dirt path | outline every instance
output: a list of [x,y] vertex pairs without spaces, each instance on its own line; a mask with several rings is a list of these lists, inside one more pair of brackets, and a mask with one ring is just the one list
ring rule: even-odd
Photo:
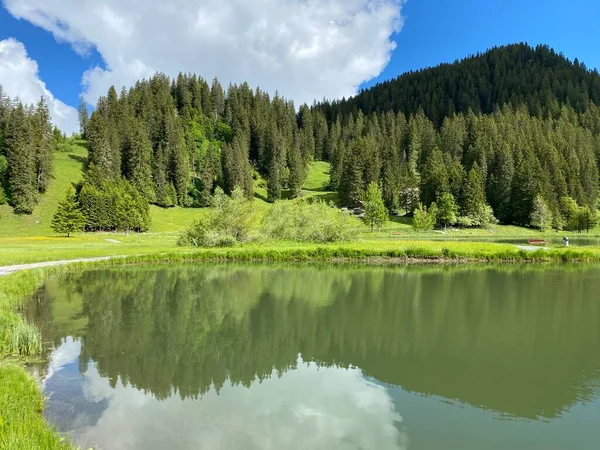
[[6,266],[0,266],[0,276],[5,276],[19,271],[39,268],[59,266],[74,263],[81,263],[90,262],[105,261],[111,259],[125,257],[123,256],[107,256],[105,257],[81,258],[77,259],[52,261],[43,262],[27,264],[14,265]]

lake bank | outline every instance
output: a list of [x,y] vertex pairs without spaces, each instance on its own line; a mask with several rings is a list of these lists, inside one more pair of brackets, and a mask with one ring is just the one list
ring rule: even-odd
[[343,258],[362,260],[369,258],[390,258],[427,261],[434,260],[461,260],[465,262],[500,262],[529,261],[543,262],[554,261],[600,261],[600,245],[563,247],[554,245],[544,250],[534,251],[518,249],[519,245],[527,245],[527,240],[505,243],[474,238],[473,240],[441,239],[424,236],[396,239],[387,239],[375,237],[361,238],[349,242],[326,244],[311,244],[294,242],[266,241],[251,242],[229,247],[203,249],[191,247],[180,247],[176,245],[177,235],[159,235],[106,235],[78,236],[70,238],[18,238],[0,239],[3,251],[0,257],[0,267],[55,261],[61,261],[121,256],[128,260],[132,258],[141,262],[159,260],[170,261],[216,259],[233,260],[306,260],[331,260]]

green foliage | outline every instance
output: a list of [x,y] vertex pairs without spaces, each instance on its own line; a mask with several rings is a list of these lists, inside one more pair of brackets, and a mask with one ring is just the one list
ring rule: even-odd
[[82,96],[80,96],[79,101],[78,112],[78,116],[80,128],[80,136],[84,139],[86,139],[86,128],[89,121],[89,112],[87,106],[87,104]]
[[383,201],[381,190],[377,184],[371,181],[367,187],[363,200],[364,213],[363,220],[371,229],[372,232],[376,226],[379,230],[388,218],[388,213]]
[[40,99],[36,106],[25,106],[20,102],[16,100],[12,103],[4,96],[0,85],[0,205],[10,201],[16,214],[31,214],[38,200],[39,194],[45,192],[52,177],[52,164],[53,136],[49,110],[43,98]]
[[579,207],[574,215],[571,219],[571,223],[572,229],[581,232],[585,230],[587,232],[598,225],[598,215],[587,206],[582,206],[584,207]]
[[454,196],[450,193],[446,192],[439,195],[435,204],[437,213],[436,218],[441,225],[445,227],[455,224],[457,221],[458,206],[456,204]]
[[543,198],[538,194],[534,199],[533,204],[533,208],[531,214],[531,220],[530,222],[533,227],[538,228],[541,232],[549,229],[552,223],[552,214],[547,204]]
[[142,232],[147,231],[150,223],[149,206],[147,201],[132,184],[125,180],[104,179],[99,171],[95,166],[91,166],[86,178],[83,183],[79,192],[78,199],[80,209],[86,220],[85,231],[129,231]]
[[261,226],[261,232],[267,239],[289,241],[325,243],[342,242],[352,239],[357,232],[351,223],[351,218],[347,212],[341,211],[333,205],[329,205],[322,201],[318,200],[313,202],[302,201],[298,202],[278,201],[270,208],[263,218]]
[[222,189],[217,188],[212,200],[211,209],[200,219],[193,224],[181,237],[178,244],[182,246],[189,245],[200,247],[217,247],[230,246],[239,242],[244,242],[248,240],[256,224],[256,212],[252,202],[246,199],[243,191],[239,188],[235,188],[230,196],[226,195]]
[[577,215],[579,211],[579,207],[574,199],[568,196],[565,196],[560,199],[559,210],[562,221],[561,225],[563,225],[566,229],[571,230],[578,230],[578,221]]
[[420,204],[418,206],[414,211],[412,226],[414,230],[420,232],[424,232],[433,230],[436,222],[437,210],[435,203],[430,206],[429,209]]
[[361,110],[366,114],[383,111],[403,112],[407,117],[422,111],[436,126],[440,126],[445,118],[461,112],[466,113],[470,110],[477,114],[491,114],[496,107],[508,104],[512,106],[526,105],[528,113],[532,115],[552,115],[564,104],[569,104],[579,112],[584,111],[590,102],[600,105],[600,76],[597,71],[587,70],[583,65],[575,64],[548,47],[541,45],[534,48],[524,43],[493,48],[484,53],[468,57],[455,63],[408,73],[365,90],[356,96],[345,100],[321,104],[320,108],[328,113],[328,119],[333,120],[354,111]]
[[65,200],[59,203],[58,208],[52,220],[52,229],[57,233],[66,233],[68,237],[72,232],[79,232],[83,230],[86,224],[86,219],[81,211],[77,202],[74,190],[70,187],[66,193]]
[[485,204],[480,206],[480,208],[469,216],[461,216],[457,218],[457,222],[461,227],[470,228],[476,227],[477,228],[485,228],[498,223],[498,219],[494,216],[494,212],[490,206]]

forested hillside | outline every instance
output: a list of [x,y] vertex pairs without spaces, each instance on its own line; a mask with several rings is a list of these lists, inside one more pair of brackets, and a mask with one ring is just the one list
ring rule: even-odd
[[[86,230],[147,230],[149,203],[164,207],[200,207],[209,206],[217,186],[229,194],[238,186],[251,199],[256,182],[265,179],[268,201],[276,201],[286,189],[286,197],[300,197],[310,162],[323,160],[331,163],[330,188],[338,193],[339,205],[353,207],[363,200],[367,186],[373,182],[380,186],[386,207],[422,217],[428,213],[439,226],[455,225],[478,227],[497,222],[527,226],[578,229],[594,226],[599,192],[600,130],[600,77],[577,62],[572,63],[546,47],[518,45],[495,49],[460,62],[406,75],[370,89],[347,101],[298,107],[278,94],[271,96],[244,83],[223,88],[218,79],[210,83],[197,75],[181,74],[174,80],[160,73],[118,93],[111,87],[89,118],[84,104],[80,109],[81,131],[89,143],[89,159],[84,179],[77,189],[77,202],[86,218]],[[35,110],[5,102],[1,115],[4,143],[0,152],[0,171],[7,196],[17,211],[28,212],[38,192],[42,192],[47,173],[40,169],[43,157],[27,157],[25,166],[16,155],[48,155],[47,146],[35,144],[45,111],[43,103]],[[25,153],[12,151],[18,123],[26,123],[29,138]],[[45,125],[43,142],[48,142],[49,125]],[[26,186],[26,200],[21,200],[20,188]]]
[[52,177],[52,152],[57,146],[62,136],[58,130],[52,128],[49,110],[43,98],[35,105],[24,105],[17,99],[11,101],[0,86],[0,206],[10,201],[16,213],[31,213],[38,200],[40,194],[45,192]]
[[600,75],[597,70],[590,71],[577,60],[571,62],[547,46],[530,47],[526,43],[494,48],[482,54],[478,54],[456,62],[401,75],[395,79],[386,81],[364,91],[352,98],[321,104],[320,108],[325,112],[328,119],[333,122],[338,115],[356,114],[360,109],[365,114],[388,111],[401,112],[409,116],[421,110],[439,127],[445,118],[455,113],[472,111],[476,114],[489,114],[507,103],[515,107],[525,105],[531,115],[557,117],[563,104],[571,106],[578,112],[585,112],[590,102],[600,105]]

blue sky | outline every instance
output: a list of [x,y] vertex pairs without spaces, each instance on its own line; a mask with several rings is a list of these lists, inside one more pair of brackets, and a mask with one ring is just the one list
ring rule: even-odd
[[[27,74],[44,82],[48,93],[59,103],[75,107],[82,91],[91,105],[112,84],[131,84],[134,80],[160,69],[173,76],[179,70],[196,72],[210,79],[216,75],[226,83],[245,80],[271,91],[278,88],[282,94],[299,102],[351,94],[357,84],[365,87],[408,71],[452,61],[497,45],[524,41],[531,44],[546,43],[571,59],[577,57],[590,68],[600,68],[600,3],[596,0],[574,0],[570,2],[550,0],[466,0],[460,1],[432,0],[326,0],[318,9],[303,2],[291,12],[278,0],[262,0],[261,5],[250,9],[243,0],[188,0],[190,11],[166,10],[160,0],[147,0],[147,9],[140,13],[119,0],[0,0],[0,42],[13,37],[11,50],[4,52],[4,72],[0,53],[0,83],[27,98],[23,72],[10,63],[21,58],[37,63],[37,76],[33,65]],[[72,120],[73,114],[59,104],[55,110],[62,111],[64,121]],[[164,36],[157,32],[162,20],[166,23]],[[391,40],[397,44],[387,63]],[[367,6],[372,1],[384,6],[376,10]],[[398,13],[403,25],[398,33]],[[307,44],[298,51],[297,41]]]
[[397,47],[390,63],[378,78],[366,84],[395,77],[404,72],[437,65],[442,62],[452,62],[468,55],[484,51],[494,46],[522,42],[526,42],[532,45],[546,44],[573,60],[576,56],[590,68],[600,68],[600,0],[573,0],[569,1],[545,0],[467,0],[461,1],[431,0],[409,0],[403,9],[405,20],[403,29],[394,37]]

